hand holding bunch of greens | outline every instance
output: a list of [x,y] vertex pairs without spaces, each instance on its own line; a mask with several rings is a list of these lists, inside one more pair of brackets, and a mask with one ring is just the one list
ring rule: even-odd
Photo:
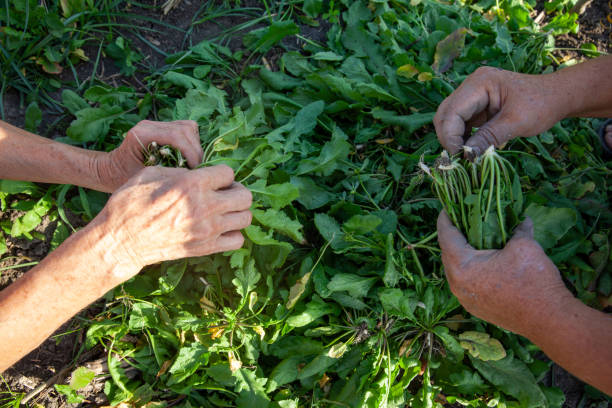
[[[447,210],[441,213],[438,220],[438,231],[443,263],[451,289],[465,308],[478,317],[525,336],[541,348],[552,359],[578,377],[607,393],[612,394],[612,317],[581,304],[564,285],[558,270],[533,237],[533,224],[528,218],[515,228],[512,238],[510,227],[518,221],[507,207],[498,203],[513,192],[511,178],[504,182],[505,173],[497,157],[483,174],[484,185],[468,171],[439,172],[439,177],[452,177],[452,183],[469,193],[476,191],[486,195],[467,198],[467,209],[453,201],[453,192],[437,192]],[[491,161],[489,146],[500,146],[513,138],[537,135],[566,117],[612,117],[612,55],[544,75],[526,75],[488,67],[480,68],[466,79],[461,86],[439,106],[434,122],[440,143],[453,155],[463,148],[472,159],[484,153],[484,157],[475,160]],[[490,237],[498,232],[505,246],[498,250]],[[486,227],[487,219],[499,224]],[[474,127],[480,128],[472,136],[470,130]],[[498,197],[496,189],[505,187]],[[467,235],[467,239],[456,227],[461,228]],[[612,137],[606,137],[606,143],[610,143]],[[491,209],[499,214],[491,216]]]
[[113,193],[102,212],[84,228],[75,233],[28,273],[0,293],[0,373],[41,343],[69,318],[116,286],[138,273],[142,267],[166,260],[205,255],[240,248],[244,240],[240,231],[251,223],[251,192],[234,180],[233,170],[225,165],[192,170],[175,168],[144,167],[143,148],[153,143],[176,147],[192,169],[200,163],[203,155],[196,122],[180,121],[167,123],[143,121],[129,131],[123,143],[111,153],[96,152],[80,149],[37,136],[0,122],[0,178],[77,185]]

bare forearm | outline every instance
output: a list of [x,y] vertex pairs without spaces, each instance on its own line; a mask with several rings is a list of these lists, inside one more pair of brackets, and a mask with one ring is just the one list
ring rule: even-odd
[[612,55],[595,59],[563,69],[549,76],[555,78],[555,83],[559,90],[559,99],[560,108],[564,110],[564,117],[612,117]]
[[102,159],[107,153],[91,151],[71,146],[38,136],[0,121],[0,178],[59,184],[73,184],[102,191],[109,191],[108,187],[101,182],[99,167]]
[[97,299],[125,279],[118,277],[137,273],[139,266],[122,264],[120,259],[113,257],[118,251],[113,246],[119,245],[102,232],[101,228],[91,225],[75,234],[40,263],[21,278],[0,293],[0,372],[5,370],[26,354],[37,347],[61,325],[79,311]]
[[612,395],[612,317],[582,304],[579,300],[572,298],[560,308],[547,317],[543,316],[543,323],[527,337],[537,345],[554,361],[579,378],[606,393]]

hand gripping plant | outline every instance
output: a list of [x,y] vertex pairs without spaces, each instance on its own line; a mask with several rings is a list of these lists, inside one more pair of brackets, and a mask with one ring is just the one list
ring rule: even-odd
[[462,231],[471,245],[478,249],[498,249],[505,246],[510,232],[518,225],[523,209],[523,200],[519,178],[511,163],[491,146],[479,157],[472,162],[456,157],[450,157],[445,150],[431,168],[419,162],[421,169],[432,179],[432,189],[456,227]]

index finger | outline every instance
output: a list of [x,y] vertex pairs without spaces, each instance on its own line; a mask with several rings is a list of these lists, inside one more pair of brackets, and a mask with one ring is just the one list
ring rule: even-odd
[[434,124],[438,138],[442,146],[452,154],[458,153],[462,147],[464,143],[463,137],[466,130],[466,123],[479,113],[484,111],[489,103],[489,98],[488,93],[485,87],[477,83],[473,83],[467,78],[461,86],[445,99],[439,107],[434,118]]
[[189,176],[205,181],[212,190],[218,190],[230,187],[234,181],[234,172],[232,168],[226,165],[217,165],[215,166],[198,168],[188,172]]

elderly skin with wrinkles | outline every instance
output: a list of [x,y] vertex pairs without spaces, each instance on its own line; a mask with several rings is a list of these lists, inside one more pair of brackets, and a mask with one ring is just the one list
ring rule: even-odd
[[235,181],[232,169],[224,165],[193,170],[155,167],[144,168],[142,147],[154,142],[172,145],[181,150],[190,167],[197,167],[203,156],[196,122],[190,121],[162,123],[142,121],[129,131],[123,143],[114,151],[107,153],[83,150],[40,137],[0,122],[0,178],[51,183],[73,184],[112,193],[109,201],[97,217],[63,243],[34,268],[0,293],[0,373],[40,344],[68,319],[111,289],[135,275],[145,266],[166,260],[205,255],[240,248],[243,243],[242,229],[251,223],[251,193]]
[[[446,213],[442,211],[438,220],[438,231],[443,263],[451,289],[465,308],[474,315],[526,337],[540,347],[550,358],[581,379],[607,393],[612,395],[612,316],[590,308],[578,301],[565,286],[558,270],[533,237],[533,224],[528,218],[516,230],[513,237],[503,250],[475,250],[452,224]],[[543,75],[526,75],[488,67],[480,68],[466,79],[459,88],[441,104],[433,121],[441,144],[451,153],[457,153],[464,145],[470,147],[474,154],[480,154],[490,145],[500,146],[512,138],[534,136],[548,129],[560,120],[569,117],[612,117],[612,55]],[[612,129],[605,135],[605,142],[612,148]],[[480,128],[471,136],[472,127]]]

